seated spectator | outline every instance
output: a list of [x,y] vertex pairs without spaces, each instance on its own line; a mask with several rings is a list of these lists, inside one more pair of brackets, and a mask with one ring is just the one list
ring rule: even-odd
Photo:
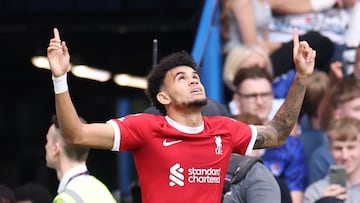
[[[344,55],[353,55],[354,49],[352,49],[360,44],[360,37],[359,33],[360,29],[360,16],[359,12],[360,8],[360,2],[356,0],[345,0],[337,1],[333,0],[319,1],[312,0],[313,10],[304,10],[297,12],[289,12],[281,8],[287,7],[302,8],[304,3],[303,1],[285,0],[271,0],[269,3],[271,8],[275,13],[269,27],[269,42],[287,42],[292,39],[291,31],[293,27],[298,27],[300,35],[304,34],[310,31],[314,31],[319,33],[323,36],[328,38],[334,45],[333,53],[330,62],[337,61],[345,62]],[[282,55],[277,56],[281,59]],[[316,53],[320,53],[319,49]],[[280,60],[272,60],[276,62]],[[306,3],[309,0],[305,0]]]
[[[256,67],[263,67],[267,72],[272,82],[273,80],[273,74],[269,57],[260,49],[256,47],[252,46],[248,46],[247,48],[239,46],[233,49],[229,54],[226,59],[224,64],[223,77],[224,82],[227,87],[231,92],[232,99],[229,103],[229,107],[231,115],[236,115],[241,113],[239,107],[240,103],[236,101],[238,97],[235,93],[237,88],[234,84],[234,79],[236,74],[240,69]],[[274,89],[274,82],[271,88],[273,88],[272,91],[275,97],[276,98],[272,100],[271,105],[272,105],[271,112],[269,115],[271,120],[272,117],[283,102],[283,97],[276,97],[275,95],[280,94],[284,94],[281,92],[287,92],[289,86],[287,84],[285,88]],[[244,62],[244,59],[248,57],[251,53],[256,53],[259,57],[265,59],[265,62],[263,63],[259,60],[250,60],[253,62]]]
[[[227,56],[236,46],[256,46],[264,51],[270,57],[273,69],[274,77],[276,78],[293,70],[295,66],[293,62],[292,53],[292,49],[293,45],[290,37],[287,41],[281,41],[269,40],[269,26],[273,18],[272,13],[271,6],[268,1],[256,0],[222,0],[222,6],[221,31],[224,44],[223,44],[225,56]],[[308,31],[300,35],[300,40],[306,40],[317,52],[317,56],[315,62],[315,67],[318,69],[327,71],[330,61],[334,53],[334,43],[318,32]],[[247,60],[254,60],[253,56],[245,58]],[[256,58],[259,62],[259,57]]]
[[[323,100],[323,108],[321,113],[320,111],[321,121],[321,128],[323,129],[327,128],[329,122],[333,119],[338,119],[344,117],[351,117],[355,118],[360,119],[360,80],[353,78],[348,78],[343,79],[332,88],[330,93],[325,96]],[[333,162],[326,142],[322,145],[318,147],[312,154],[310,158],[308,167],[312,173],[308,174],[310,183],[318,180],[324,177],[327,173],[330,165],[334,163]]]
[[359,194],[360,190],[360,120],[348,117],[341,118],[331,121],[326,132],[327,132],[329,143],[329,148],[335,164],[338,165],[344,166],[346,171],[346,187],[339,184],[331,184],[328,176],[308,186],[305,192],[304,199],[304,203],[312,203],[324,197],[334,197],[346,203],[349,202],[360,202],[360,198]]
[[[302,142],[296,136],[289,136],[286,141],[285,144],[279,147],[263,150],[256,150],[256,156],[260,156],[266,166],[272,173],[272,174],[285,182],[290,190],[293,203],[302,202],[303,189],[305,189],[306,173],[304,150]],[[255,67],[240,69],[235,75],[233,83],[237,90],[233,94],[234,100],[240,113],[249,113],[258,116],[263,124],[267,124],[270,120],[273,100],[272,83],[272,79],[269,73],[265,68]]]

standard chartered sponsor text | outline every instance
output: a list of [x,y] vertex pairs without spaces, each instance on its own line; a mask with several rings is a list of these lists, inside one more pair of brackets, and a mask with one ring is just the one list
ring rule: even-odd
[[200,168],[191,168],[189,169],[188,170],[188,182],[191,183],[220,183],[220,180],[221,168],[217,169],[210,168],[206,169]]

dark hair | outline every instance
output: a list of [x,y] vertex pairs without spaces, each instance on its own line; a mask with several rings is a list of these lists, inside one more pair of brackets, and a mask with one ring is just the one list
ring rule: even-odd
[[252,79],[263,78],[267,80],[272,84],[272,78],[268,71],[264,68],[256,66],[252,67],[240,69],[239,69],[235,75],[233,83],[236,88],[236,92],[238,90],[238,86],[245,80],[248,79]]
[[152,104],[154,106],[163,114],[166,115],[166,110],[164,106],[157,99],[157,95],[160,91],[160,90],[164,83],[164,79],[168,71],[176,67],[181,66],[187,66],[192,68],[197,71],[197,66],[193,58],[190,54],[185,51],[179,51],[181,52],[176,52],[169,55],[161,59],[159,63],[152,69],[147,78],[147,83],[148,87],[147,89],[147,93]]
[[16,203],[15,198],[15,196],[12,190],[7,186],[3,184],[0,184],[0,203]]
[[[88,157],[89,152],[89,148],[77,145],[65,143],[64,141],[64,150],[68,157],[71,159],[78,161],[86,161]],[[52,124],[54,124],[56,128],[60,133],[61,131],[59,125],[59,123],[56,115],[53,115],[51,119]],[[81,117],[79,117],[80,119],[83,123],[88,123]]]
[[20,186],[17,188],[16,188],[14,192],[16,197],[16,201],[22,201],[29,200],[33,203],[39,203],[52,202],[52,196],[48,188],[43,185],[38,183],[32,182],[33,183],[28,183]]

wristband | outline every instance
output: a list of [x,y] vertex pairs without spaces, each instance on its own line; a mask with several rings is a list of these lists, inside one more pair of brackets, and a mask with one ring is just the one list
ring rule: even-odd
[[56,77],[52,75],[52,77],[54,89],[55,94],[59,94],[63,93],[68,90],[67,79],[67,73],[63,74],[62,76]]
[[320,11],[331,8],[332,7],[333,7],[336,2],[336,0],[310,0],[311,6],[312,4],[313,11],[317,12]]

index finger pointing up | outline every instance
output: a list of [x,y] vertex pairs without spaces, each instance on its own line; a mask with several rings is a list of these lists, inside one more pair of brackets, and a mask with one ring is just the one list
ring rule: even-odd
[[299,46],[299,42],[298,29],[295,27],[293,30],[293,39],[294,47],[298,47]]
[[61,41],[59,32],[57,28],[54,28],[53,31],[54,35],[54,39],[59,40],[57,41]]
[[299,42],[298,29],[295,27],[293,30],[293,56],[297,55],[299,46]]

